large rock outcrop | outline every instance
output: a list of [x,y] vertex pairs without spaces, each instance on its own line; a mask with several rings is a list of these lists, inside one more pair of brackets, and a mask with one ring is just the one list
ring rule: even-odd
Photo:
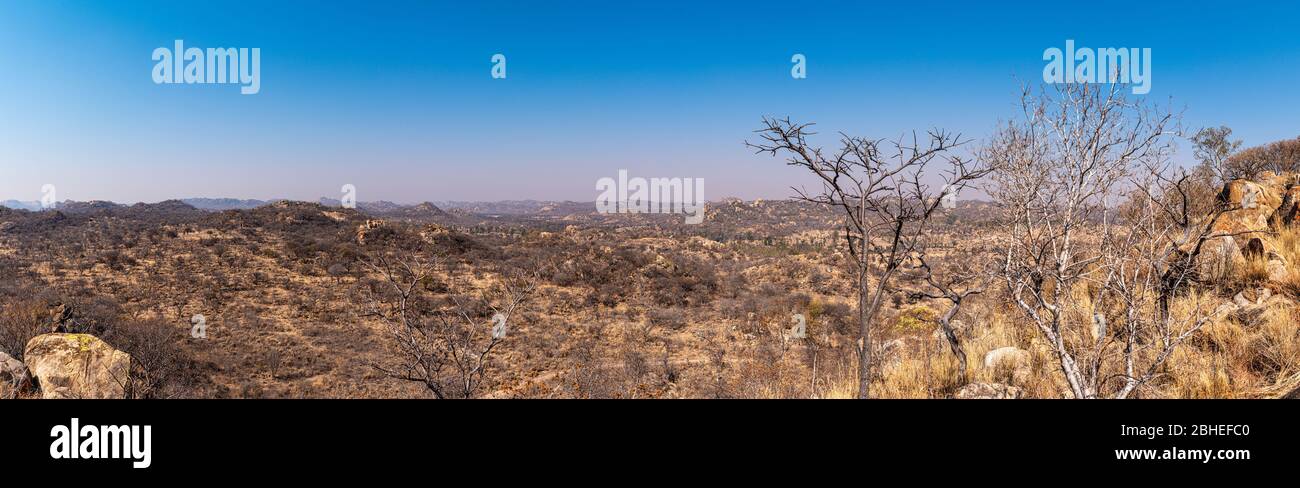
[[[1219,234],[1236,234],[1235,239],[1244,251],[1254,240],[1262,237],[1272,229],[1270,222],[1274,214],[1283,201],[1278,193],[1284,192],[1286,188],[1277,188],[1253,181],[1239,179],[1227,182],[1218,196],[1219,203],[1232,209],[1225,212],[1215,224],[1212,230]],[[1275,178],[1269,177],[1265,181],[1271,181]]]
[[27,343],[24,354],[24,360],[29,371],[35,377],[43,398],[122,398],[125,394],[125,388],[130,368],[130,355],[113,348],[98,338],[85,334],[50,333],[37,336]]
[[1217,196],[1218,203],[1231,209],[1220,216],[1212,228],[1212,232],[1220,236],[1205,241],[1197,262],[1197,274],[1201,279],[1212,281],[1224,278],[1230,269],[1238,269],[1245,264],[1247,259],[1265,259],[1270,281],[1286,280],[1288,263],[1277,250],[1271,249],[1266,238],[1270,233],[1288,226],[1300,224],[1300,187],[1296,175],[1288,173],[1280,175],[1266,172],[1252,180],[1239,179],[1227,182]]

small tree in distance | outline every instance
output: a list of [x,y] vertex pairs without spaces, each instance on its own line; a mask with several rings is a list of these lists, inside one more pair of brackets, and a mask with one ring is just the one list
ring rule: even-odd
[[1214,177],[1214,184],[1222,184],[1233,179],[1253,176],[1254,170],[1234,167],[1230,165],[1231,158],[1240,148],[1242,141],[1231,139],[1232,129],[1225,126],[1215,128],[1205,128],[1198,131],[1191,139],[1194,146],[1194,155],[1200,163],[1200,170],[1212,173]]
[[[363,316],[376,318],[383,322],[395,345],[395,358],[385,363],[375,362],[370,365],[387,377],[423,384],[437,399],[473,397],[486,375],[490,354],[506,337],[506,326],[536,288],[536,274],[523,272],[504,275],[495,286],[482,296],[492,317],[481,317],[476,306],[450,289],[446,296],[437,297],[433,264],[414,256],[399,258],[377,253],[361,260],[366,267],[381,277],[378,291],[371,290]],[[436,303],[440,297],[445,305]]]
[[[761,129],[755,131],[762,140],[757,143],[745,143],[760,153],[785,156],[788,164],[810,171],[822,181],[820,193],[794,188],[797,199],[838,209],[842,214],[844,235],[856,272],[857,316],[858,398],[870,398],[872,337],[870,329],[886,299],[896,291],[893,281],[905,264],[924,253],[923,234],[947,196],[954,194],[988,173],[987,169],[956,154],[954,150],[966,142],[958,135],[939,130],[929,131],[923,144],[917,134],[892,141],[840,135],[840,147],[831,153],[808,142],[811,124],[798,124],[786,119],[765,118]],[[937,162],[946,166],[941,174],[944,185],[937,191],[925,181],[925,174]]]

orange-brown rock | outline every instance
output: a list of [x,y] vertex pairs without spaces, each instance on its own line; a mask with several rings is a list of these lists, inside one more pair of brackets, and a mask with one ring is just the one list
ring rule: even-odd
[[1281,204],[1281,193],[1286,187],[1276,187],[1269,184],[1280,180],[1276,177],[1270,177],[1262,182],[1240,179],[1227,182],[1218,196],[1219,201],[1233,207],[1240,207],[1245,210],[1257,210],[1270,213]]
[[1196,263],[1195,274],[1203,280],[1216,281],[1227,276],[1231,269],[1240,269],[1245,263],[1245,257],[1235,238],[1231,236],[1224,236],[1207,240]]
[[1240,179],[1227,182],[1217,196],[1218,202],[1228,208],[1214,223],[1211,231],[1218,236],[1206,241],[1196,267],[1202,279],[1218,279],[1229,270],[1238,267],[1248,258],[1271,258],[1276,254],[1274,249],[1270,249],[1265,237],[1284,226],[1300,224],[1300,188],[1297,184],[1297,175],[1289,173],[1277,174],[1266,172],[1251,180]]
[[1252,180],[1237,179],[1226,183],[1217,197],[1219,202],[1231,208],[1221,216],[1212,229],[1216,234],[1232,234],[1240,248],[1248,254],[1265,252],[1261,238],[1284,225],[1300,223],[1300,186],[1296,186],[1296,175],[1285,173],[1279,175],[1267,172]]

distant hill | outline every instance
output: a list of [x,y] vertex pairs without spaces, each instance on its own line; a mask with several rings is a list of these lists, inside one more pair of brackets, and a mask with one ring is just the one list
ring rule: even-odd
[[256,208],[277,201],[275,200],[267,201],[251,199],[213,198],[188,198],[180,201],[201,210],[217,211],[228,210],[244,210]]
[[180,200],[167,200],[159,203],[139,203],[122,209],[121,213],[132,217],[141,218],[153,217],[172,222],[178,222],[202,217],[206,212]]
[[372,202],[361,202],[357,205],[361,210],[369,212],[389,212],[406,207],[403,205],[388,201],[374,201]]
[[424,202],[414,206],[404,207],[400,207],[383,212],[376,213],[377,216],[406,219],[421,221],[449,219],[452,216],[437,206],[429,202]]
[[[403,208],[408,206],[388,201],[380,200],[382,201],[361,202],[357,202],[357,209],[371,213],[382,213],[389,212]],[[342,206],[341,200],[327,197],[321,197],[318,201],[321,205],[329,207],[338,207]]]
[[138,203],[130,206],[106,201],[62,201],[52,210],[23,211],[30,212],[28,219],[49,220],[51,213],[73,218],[78,221],[103,217],[131,219],[164,223],[176,223],[189,221],[203,216],[205,212],[178,200],[169,200],[156,203]]
[[34,211],[42,209],[39,201],[20,201],[19,200],[8,200],[0,201],[0,207],[6,207],[12,209],[29,210]]
[[486,202],[451,201],[439,202],[445,208],[458,210],[468,213],[494,215],[565,215],[596,212],[594,202],[519,200],[510,200],[506,201]]
[[96,200],[92,201],[70,201],[61,202],[55,207],[60,211],[66,214],[71,215],[92,214],[107,213],[117,209],[125,208],[126,206],[112,202]]
[[[381,201],[358,202],[356,211],[374,217],[433,223],[506,222],[518,219],[578,223],[582,222],[625,225],[636,223],[668,223],[680,217],[660,214],[598,214],[592,202],[522,200],[487,202],[445,201],[437,203],[427,201],[412,205]],[[745,201],[733,198],[706,204],[706,225],[749,225],[762,224],[794,228],[817,228],[837,225],[840,216],[833,211],[803,202],[782,199]],[[166,216],[169,220],[190,218],[202,213],[232,210],[250,210],[291,201],[280,199],[267,200],[224,198],[189,198],[149,204],[141,203],[130,206],[104,201],[63,201],[56,208],[69,216]],[[993,203],[976,200],[964,200],[959,202],[956,209],[942,211],[937,222],[941,224],[986,224],[995,222],[1000,212]],[[40,211],[40,203],[6,200],[0,206],[17,210]],[[341,208],[341,200],[321,197],[317,202],[295,202],[330,208]]]

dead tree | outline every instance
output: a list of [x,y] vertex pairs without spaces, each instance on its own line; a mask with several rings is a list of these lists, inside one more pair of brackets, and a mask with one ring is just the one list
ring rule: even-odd
[[1023,93],[1021,119],[1005,124],[980,155],[995,170],[993,195],[1006,211],[1000,274],[1010,298],[1051,348],[1073,398],[1128,397],[1155,378],[1170,354],[1218,313],[1211,301],[1196,295],[1186,316],[1168,314],[1168,300],[1193,278],[1194,264],[1206,241],[1217,236],[1212,230],[1220,212],[1207,216],[1193,214],[1185,187],[1186,178],[1169,163],[1178,119],[1171,112],[1128,99],[1121,83],[1106,88],[1084,84],[1055,85],[1054,92],[1035,95],[1029,88]]
[[917,293],[913,296],[943,300],[949,303],[947,310],[939,317],[938,322],[952,352],[956,358],[958,363],[960,381],[963,385],[970,379],[967,370],[967,357],[957,332],[952,322],[968,297],[983,293],[984,287],[983,281],[987,274],[961,267],[944,278],[936,277],[934,271],[923,256],[918,256],[919,267],[930,290]]
[[[761,153],[786,156],[787,164],[805,169],[821,179],[822,190],[816,194],[795,187],[796,199],[831,207],[842,213],[844,236],[856,269],[858,302],[858,398],[868,398],[871,373],[871,325],[888,296],[895,292],[893,280],[903,264],[919,250],[930,220],[940,209],[945,200],[987,173],[985,169],[955,154],[953,150],[965,142],[957,135],[938,130],[930,131],[925,144],[914,132],[909,140],[902,138],[889,142],[840,134],[840,148],[829,153],[808,143],[811,124],[796,124],[787,119],[763,119],[764,127],[756,131],[762,141],[746,144]],[[937,191],[928,184],[925,172],[937,160],[948,164],[941,174],[941,188]]]
[[[1168,317],[1170,301],[1194,285],[1204,284],[1206,277],[1201,276],[1198,265],[1210,241],[1228,239],[1255,233],[1251,231],[1229,232],[1215,231],[1216,226],[1227,212],[1244,208],[1240,202],[1219,202],[1216,197],[1209,203],[1202,201],[1208,197],[1196,191],[1198,184],[1186,170],[1172,167],[1166,161],[1145,166],[1141,180],[1135,181],[1133,186],[1142,193],[1136,197],[1137,202],[1126,217],[1130,221],[1148,224],[1145,228],[1138,227],[1159,247],[1153,251],[1155,258],[1149,264],[1159,274],[1158,293],[1158,305],[1162,321]],[[1234,241],[1229,241],[1222,246],[1236,245]]]
[[[1107,259],[1114,265],[1118,265],[1116,256],[1131,256],[1133,264],[1125,273],[1123,266],[1111,285],[1123,311],[1123,371],[1103,378],[1102,383],[1116,379],[1121,386],[1111,397],[1128,398],[1157,376],[1161,367],[1173,351],[1223,310],[1199,296],[1192,297],[1194,309],[1185,318],[1171,315],[1170,304],[1175,297],[1188,295],[1191,288],[1208,284],[1199,271],[1207,246],[1214,242],[1219,246],[1219,253],[1236,246],[1234,239],[1253,231],[1229,232],[1216,230],[1217,225],[1227,212],[1243,208],[1240,203],[1218,202],[1205,211],[1205,204],[1192,201],[1189,174],[1164,160],[1144,167],[1131,184],[1140,191],[1135,196],[1138,204],[1126,214],[1123,241],[1128,253],[1112,253]],[[1155,310],[1147,312],[1148,298],[1155,295]],[[1093,369],[1092,377],[1102,377],[1096,370],[1100,365],[1099,359]],[[1153,353],[1145,367],[1139,363]],[[1098,350],[1096,356],[1104,356],[1104,351]]]
[[[364,265],[381,278],[381,291],[370,294],[364,316],[376,318],[384,323],[395,345],[397,359],[386,363],[374,362],[371,366],[390,378],[421,383],[437,398],[472,398],[486,373],[490,354],[505,338],[510,320],[535,290],[536,277],[524,272],[505,277],[484,295],[493,314],[490,320],[475,313],[465,299],[455,294],[453,285],[440,297],[434,295],[436,278],[431,264],[414,256],[398,259],[383,254],[361,259]],[[435,298],[443,298],[451,306],[437,306]]]

